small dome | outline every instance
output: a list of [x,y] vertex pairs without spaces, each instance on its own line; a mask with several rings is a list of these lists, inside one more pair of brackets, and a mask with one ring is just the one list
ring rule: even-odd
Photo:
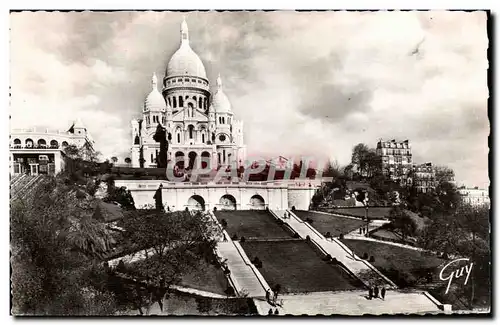
[[166,77],[175,76],[192,76],[207,79],[206,71],[204,66],[201,60],[197,54],[192,50],[189,44],[189,36],[187,23],[184,19],[181,25],[181,45],[179,49],[174,53],[169,62],[167,66]]
[[165,110],[167,106],[165,101],[161,93],[158,91],[157,86],[157,79],[156,74],[154,74],[152,80],[152,90],[146,98],[144,104],[144,110],[147,111],[163,111]]
[[217,86],[218,88],[212,98],[212,102],[211,106],[213,106],[213,109],[218,113],[231,113],[231,104],[228,98],[224,92],[223,92],[221,79],[219,74],[217,81]]

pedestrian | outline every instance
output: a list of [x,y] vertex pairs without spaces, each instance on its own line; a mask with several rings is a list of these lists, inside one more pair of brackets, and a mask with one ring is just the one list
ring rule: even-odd
[[381,296],[384,301],[385,301],[385,296],[386,290],[384,286],[381,291]]
[[287,217],[287,213],[285,211],[284,215],[284,219],[288,218]]
[[270,292],[269,288],[266,292],[266,301],[269,302],[270,302]]
[[268,312],[268,315],[273,315],[273,311],[271,307]]
[[379,288],[377,287],[375,287],[374,292],[374,297],[377,298],[378,298],[379,290]]
[[274,315],[278,315],[279,313],[277,308],[274,313]]
[[373,295],[373,290],[370,286],[369,291],[369,300],[371,300]]

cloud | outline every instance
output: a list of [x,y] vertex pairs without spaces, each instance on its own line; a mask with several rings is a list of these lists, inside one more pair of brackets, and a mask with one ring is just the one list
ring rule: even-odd
[[[411,139],[415,161],[445,164],[455,169],[458,180],[471,185],[483,185],[488,182],[487,163],[489,125],[487,117],[487,52],[486,14],[479,12],[285,12],[191,12],[187,14],[192,46],[204,63],[212,84],[219,72],[223,78],[225,91],[231,101],[235,115],[245,122],[245,135],[249,153],[272,156],[305,154],[335,158],[341,163],[348,163],[352,146],[362,141],[373,147],[379,138]],[[86,123],[104,156],[127,156],[131,140],[130,119],[140,116],[142,103],[150,88],[150,79],[153,72],[163,76],[169,59],[179,46],[179,26],[183,13],[169,12],[102,12],[68,13],[27,12],[11,14],[11,113],[13,126],[46,125],[65,129],[78,115]]]

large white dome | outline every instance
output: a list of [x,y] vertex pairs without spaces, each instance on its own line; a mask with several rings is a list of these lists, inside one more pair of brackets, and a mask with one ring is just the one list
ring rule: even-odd
[[206,72],[205,68],[201,60],[195,52],[191,48],[188,43],[183,43],[179,49],[175,52],[168,64],[166,74],[167,77],[176,76],[193,76],[202,78],[207,79]]
[[181,45],[179,49],[174,53],[169,62],[167,66],[166,77],[179,76],[192,76],[207,79],[206,72],[205,68],[201,60],[197,54],[192,50],[189,44],[189,38],[188,27],[186,21],[184,20],[181,25]]

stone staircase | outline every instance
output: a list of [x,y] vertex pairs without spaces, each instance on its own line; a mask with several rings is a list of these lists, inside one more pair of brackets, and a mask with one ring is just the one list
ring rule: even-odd
[[327,239],[306,222],[297,217],[290,211],[290,218],[283,219],[284,211],[272,211],[275,215],[286,223],[304,239],[306,239],[308,235],[312,242],[319,246],[323,251],[335,258],[342,264],[368,287],[379,286],[384,286],[387,288],[398,288],[395,284],[383,275],[374,267],[371,264],[357,256],[346,246],[336,239],[330,240]]
[[[379,298],[368,300],[366,291],[357,291],[328,292],[304,294],[284,295],[279,296],[277,301],[282,304],[278,309],[279,315],[330,315],[334,314],[349,315],[358,315],[369,314],[373,315],[390,314],[414,314],[441,313],[443,312],[438,303],[429,298],[425,292],[402,292],[390,290],[386,292],[385,301]],[[266,301],[254,300],[260,315],[267,315],[270,308],[274,310],[277,308],[270,305]]]
[[241,247],[238,242],[234,242],[229,239],[229,241],[219,242],[216,249],[218,253],[226,262],[226,264],[231,273],[231,277],[236,290],[241,295],[248,295],[248,297],[255,297],[262,298],[266,296],[266,292],[269,288],[269,286],[261,275],[252,264]]

